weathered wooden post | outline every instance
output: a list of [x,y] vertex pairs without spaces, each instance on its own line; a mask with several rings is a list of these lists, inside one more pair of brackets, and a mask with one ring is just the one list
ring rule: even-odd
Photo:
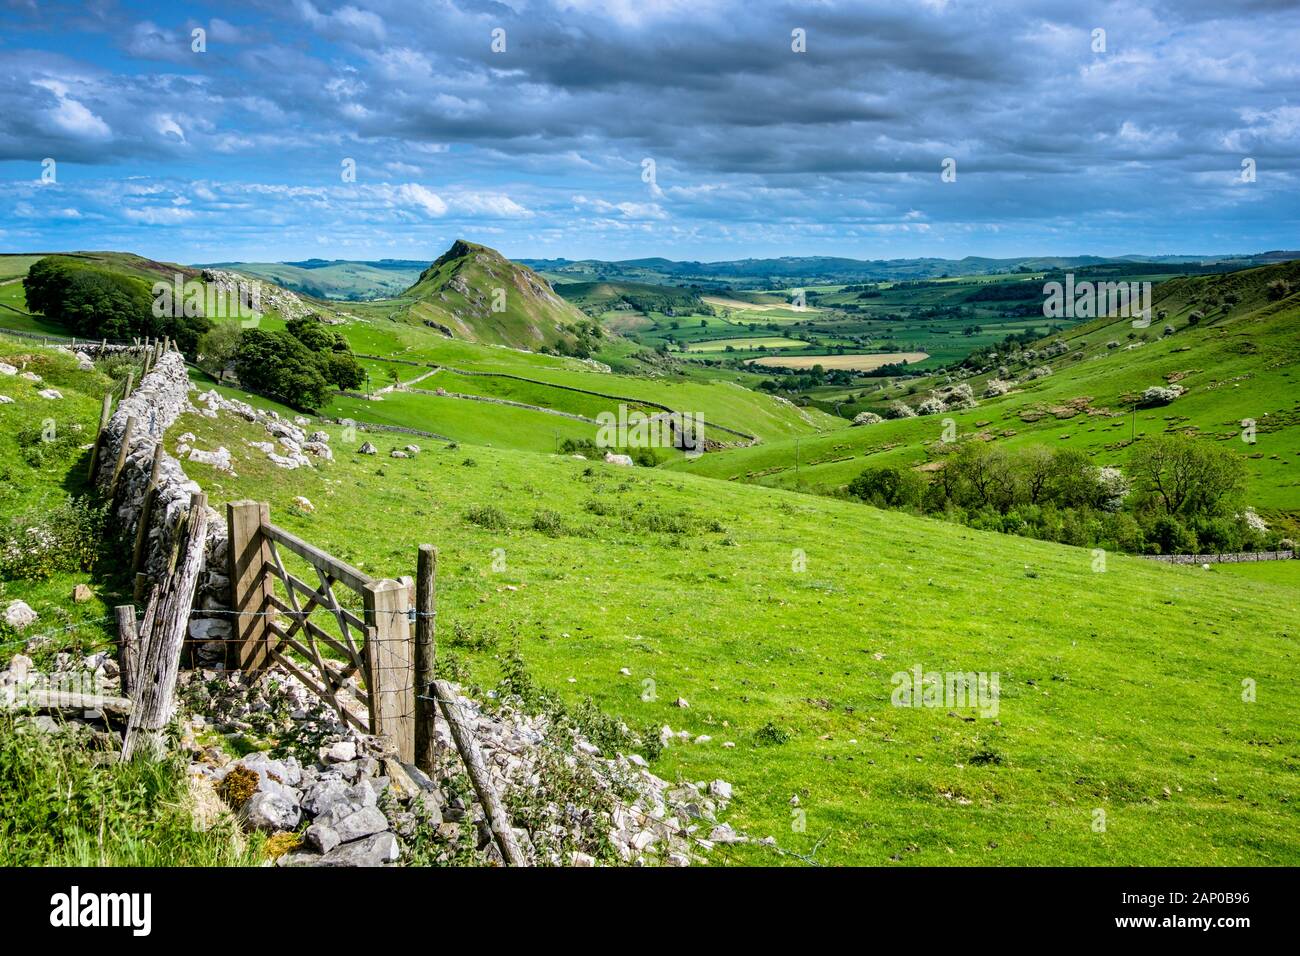
[[138,653],[138,638],[135,606],[130,604],[114,607],[118,632],[120,679],[121,696],[131,698],[134,690]]
[[144,493],[138,518],[137,531],[131,566],[132,573],[140,571],[148,536],[148,529],[155,498],[157,494],[157,485],[163,452],[162,440],[158,440],[155,445],[154,454],[149,478]]
[[123,470],[136,425],[136,417],[128,416],[121,438],[107,494],[109,501],[115,501],[121,474]]
[[198,576],[203,566],[207,523],[206,496],[201,493],[191,495],[189,510],[184,521],[177,566],[155,591],[145,616],[142,653],[137,668],[132,710],[120,759],[126,761],[139,752],[156,759],[165,753],[165,729],[173,714],[174,696],[182,648],[187,633]]
[[423,544],[419,547],[416,583],[415,661],[415,764],[427,774],[433,774],[435,759],[435,737],[434,730],[436,711],[433,683],[435,679],[436,643],[436,576],[437,550],[433,545]]
[[515,840],[509,819],[492,783],[490,775],[472,732],[464,723],[452,689],[446,681],[434,681],[436,697],[446,719],[454,741],[468,772],[498,846],[507,865],[514,867],[526,867],[527,863]]
[[92,448],[88,473],[88,479],[93,483],[100,450],[102,446],[104,432],[111,418],[112,404],[112,394],[111,390],[104,394],[101,410],[100,423],[95,442]]
[[124,388],[123,401],[130,397],[132,391],[134,376],[134,368],[128,368],[126,376]]
[[270,524],[269,505],[245,500],[227,503],[229,581],[231,590],[232,610],[236,613],[233,632],[234,663],[240,670],[255,672],[265,667],[269,659],[267,614],[272,608],[273,581],[264,569],[274,563],[270,544],[262,533],[262,524]]
[[415,757],[415,679],[409,620],[411,587],[409,583],[385,579],[367,584],[362,590],[366,622],[369,632],[365,647],[368,673],[367,689],[371,700],[370,712],[371,734],[389,736],[403,762],[413,762]]

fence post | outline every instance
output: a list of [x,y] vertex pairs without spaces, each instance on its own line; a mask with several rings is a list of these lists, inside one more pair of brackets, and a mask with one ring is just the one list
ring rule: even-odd
[[120,477],[124,467],[129,450],[130,444],[134,434],[137,419],[133,416],[128,416],[121,438],[106,498],[111,502],[115,501]]
[[436,711],[433,683],[435,679],[436,644],[436,579],[437,549],[431,545],[423,544],[419,546],[416,582],[415,666],[415,764],[427,774],[433,774],[435,758],[435,737],[434,730]]
[[180,556],[176,568],[155,591],[146,614],[142,651],[137,668],[131,714],[121,754],[121,761],[129,761],[138,751],[158,760],[165,752],[165,729],[174,712],[174,697],[182,648],[187,633],[198,576],[203,565],[207,523],[206,495],[193,493],[183,528],[178,528]]
[[136,664],[138,653],[138,639],[135,606],[128,604],[114,607],[118,632],[120,683],[121,697],[132,698],[135,685]]
[[111,389],[105,393],[102,403],[99,429],[91,453],[88,475],[88,480],[93,483],[100,450],[103,443],[103,434],[111,418],[112,402],[112,393]]
[[269,544],[261,532],[261,526],[270,522],[268,504],[245,500],[227,503],[229,577],[231,592],[232,609],[236,614],[233,631],[235,663],[241,671],[259,671],[268,664],[269,650],[266,612],[271,610],[270,597],[273,592],[273,584],[265,569],[273,560]]
[[148,537],[148,527],[154,502],[157,492],[157,484],[163,452],[162,440],[155,444],[154,454],[149,477],[142,501],[137,526],[137,533],[133,553],[131,569],[133,573],[140,570]]
[[415,679],[408,612],[411,605],[411,585],[400,581],[380,580],[367,585],[363,590],[365,620],[370,630],[366,644],[371,730],[372,734],[388,736],[396,748],[400,759],[405,762],[413,762],[415,757],[414,729],[415,725]]

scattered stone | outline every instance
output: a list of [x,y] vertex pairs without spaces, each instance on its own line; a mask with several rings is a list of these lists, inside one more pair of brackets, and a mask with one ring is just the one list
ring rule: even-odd
[[187,456],[188,460],[208,465],[222,472],[233,474],[233,462],[230,452],[224,447],[220,447],[215,451],[207,451],[191,448]]
[[62,393],[56,389],[49,388],[38,391],[38,395],[49,400],[55,400],[62,399],[63,397]]
[[358,449],[358,453],[368,455],[373,455],[377,454],[377,448],[369,441],[365,441]]
[[21,631],[39,619],[37,613],[27,604],[21,600],[15,600],[10,602],[5,611],[5,623],[13,629]]
[[390,457],[396,459],[404,459],[409,458],[409,455],[404,451],[400,449],[393,449],[390,453]]
[[9,404],[13,404],[15,400],[8,396],[0,395],[0,405]]
[[303,496],[295,496],[292,503],[301,510],[308,513],[314,513],[315,508],[310,500]]
[[79,583],[74,588],[71,596],[74,603],[84,603],[94,599],[94,593],[89,586],[83,583]]
[[355,743],[351,741],[339,741],[327,749],[322,755],[323,759],[330,763],[345,763],[356,759],[357,751]]
[[17,375],[18,370],[16,367],[0,361],[0,374],[11,376]]
[[299,807],[287,792],[263,791],[258,790],[241,808],[240,815],[246,824],[255,829],[270,833],[296,829],[301,819],[301,812]]
[[690,707],[688,701],[684,698],[680,697],[675,700],[674,705],[676,708],[686,709]]

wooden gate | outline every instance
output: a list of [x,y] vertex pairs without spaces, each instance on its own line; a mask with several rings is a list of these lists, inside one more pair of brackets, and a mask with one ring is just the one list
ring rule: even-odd
[[[377,580],[271,523],[268,504],[241,500],[227,504],[229,543],[229,574],[234,615],[234,666],[256,674],[277,663],[337,710],[341,717],[363,732],[389,736],[403,762],[415,760],[415,667],[410,622],[413,599],[411,578]],[[293,555],[296,564],[305,564],[318,579],[314,586],[287,569],[281,548]],[[356,597],[341,602],[334,589],[341,585]]]

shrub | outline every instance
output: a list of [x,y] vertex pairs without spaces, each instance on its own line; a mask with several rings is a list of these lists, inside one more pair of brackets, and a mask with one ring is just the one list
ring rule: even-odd
[[100,554],[104,541],[107,505],[97,505],[88,498],[75,498],[52,510],[13,520],[0,527],[0,577],[25,580],[43,580],[56,573],[91,570]]
[[507,530],[510,525],[509,519],[501,510],[493,506],[473,506],[466,513],[466,520],[473,524],[492,530]]
[[770,720],[755,732],[755,740],[761,745],[783,745],[791,740],[791,733],[779,727]]
[[572,533],[559,513],[548,509],[535,512],[533,516],[531,525],[533,529],[550,537],[558,537]]

